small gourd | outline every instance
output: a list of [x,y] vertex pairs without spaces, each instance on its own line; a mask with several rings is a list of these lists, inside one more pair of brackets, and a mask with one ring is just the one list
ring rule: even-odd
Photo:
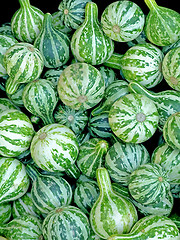
[[9,222],[10,219],[12,214],[12,209],[11,202],[2,202],[4,203],[0,203],[0,225]]
[[137,220],[137,212],[134,206],[129,200],[115,192],[112,188],[110,177],[106,168],[101,167],[97,169],[96,174],[97,182],[100,190],[100,194],[98,198],[94,204],[90,212],[90,220],[91,226],[94,232],[99,236],[104,239],[106,239],[113,234],[117,234],[128,233],[134,224]]
[[73,34],[71,41],[71,49],[74,56],[78,61],[88,63],[92,65],[97,65],[101,64],[110,58],[114,50],[114,44],[112,40],[104,33],[100,25],[98,18],[98,8],[95,2],[89,2],[86,4],[85,11],[85,19],[84,21]]

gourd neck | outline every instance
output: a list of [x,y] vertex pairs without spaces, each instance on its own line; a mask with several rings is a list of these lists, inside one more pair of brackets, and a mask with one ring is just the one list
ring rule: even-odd
[[111,181],[109,175],[109,174],[106,168],[101,167],[97,169],[96,172],[96,176],[98,185],[100,190],[100,193],[101,195],[106,194],[110,194],[108,193],[112,192],[112,188]]
[[155,0],[144,0],[146,4],[150,10],[154,10],[158,8],[158,6]]
[[88,2],[86,5],[85,10],[85,21],[93,21],[91,22],[98,20],[98,8],[96,3],[92,2]]
[[109,59],[105,62],[102,64],[105,66],[116,69],[121,70],[121,61],[123,60],[123,56],[125,55],[117,53],[114,52]]
[[152,100],[157,97],[159,96],[156,96],[156,93],[154,93],[148,90],[144,87],[138,83],[134,82],[130,82],[128,86],[129,91],[133,93],[141,94],[146,96]]
[[46,13],[45,15],[44,13],[43,27],[43,29],[51,29],[52,27],[52,15],[50,13]]
[[28,8],[32,5],[30,5],[30,1],[28,0],[19,0],[20,6],[22,8]]
[[36,167],[30,164],[27,164],[26,167],[26,171],[28,175],[32,180],[33,181],[35,181],[37,178],[38,176],[39,178],[40,174],[36,168],[34,168]]

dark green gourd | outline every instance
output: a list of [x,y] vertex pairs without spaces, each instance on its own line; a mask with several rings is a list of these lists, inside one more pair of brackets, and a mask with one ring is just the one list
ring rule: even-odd
[[65,64],[69,59],[69,55],[70,41],[68,36],[64,33],[54,28],[52,22],[52,17],[50,13],[46,13],[44,16],[43,25],[41,30],[39,34],[34,43],[34,46],[39,49],[42,54],[44,59],[44,63],[47,68],[56,68]]

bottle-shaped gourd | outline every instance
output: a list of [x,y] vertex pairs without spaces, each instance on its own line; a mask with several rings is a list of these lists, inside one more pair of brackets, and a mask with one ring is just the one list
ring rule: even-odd
[[145,33],[149,41],[154,44],[158,46],[166,46],[174,43],[179,40],[180,34],[180,14],[177,12],[171,9],[159,6],[157,4],[155,0],[145,0],[146,5],[147,5],[150,10],[150,11],[146,18],[145,27]]
[[64,33],[54,28],[52,22],[52,16],[49,12],[44,15],[43,25],[39,34],[34,43],[34,46],[39,49],[42,54],[44,59],[44,63],[47,68],[56,68],[63,65],[68,61],[70,56],[69,55],[70,41],[68,36]]
[[106,168],[98,168],[96,172],[97,182],[100,190],[100,194],[93,206],[90,213],[90,220],[93,231],[99,236],[104,239],[106,239],[113,234],[117,234],[128,233],[133,225],[137,220],[137,212],[133,204],[127,199],[121,196],[113,191],[110,178],[108,172]]
[[38,35],[41,29],[44,16],[43,12],[39,9],[38,8],[31,5],[29,0],[19,0],[20,5],[20,9],[15,12],[11,20],[11,28],[14,35],[17,39],[23,42],[26,42],[33,43],[36,38]]
[[81,62],[85,62],[93,65],[97,65],[101,64],[107,60],[112,54],[114,50],[114,44],[112,40],[106,35],[104,33],[99,23],[98,18],[98,9],[97,5],[93,2],[89,2],[86,4],[85,11],[85,19],[84,21],[74,33],[71,40],[71,49],[74,56],[77,60]]

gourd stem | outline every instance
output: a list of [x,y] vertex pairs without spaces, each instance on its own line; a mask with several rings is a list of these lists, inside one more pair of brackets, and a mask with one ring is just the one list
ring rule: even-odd
[[109,59],[105,62],[102,64],[108,67],[116,69],[121,70],[121,60],[122,60],[124,55],[117,53],[113,53]]
[[103,193],[107,193],[112,191],[111,181],[109,175],[109,174],[106,168],[101,167],[96,170],[96,175],[97,181],[100,191],[101,195]]
[[146,4],[150,10],[154,10],[157,9],[158,6],[155,0],[144,0]]
[[92,2],[88,2],[86,5],[85,10],[85,21],[88,20],[89,20],[93,21],[98,20],[98,8],[96,3]]
[[21,8],[25,8],[30,7],[30,1],[28,0],[19,0],[19,1]]

